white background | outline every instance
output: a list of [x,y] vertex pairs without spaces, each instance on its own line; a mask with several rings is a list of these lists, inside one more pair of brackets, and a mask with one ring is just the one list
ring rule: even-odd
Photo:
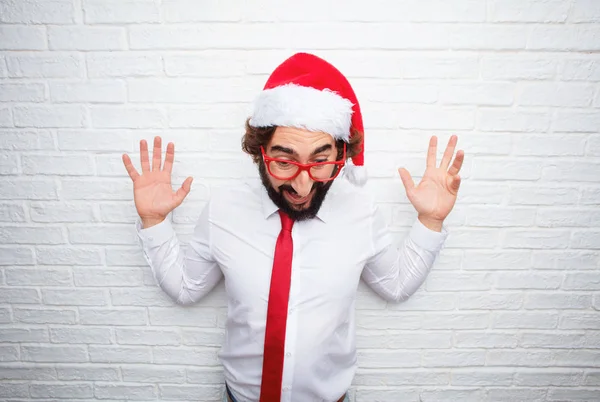
[[361,285],[358,307],[359,369],[351,393],[354,401],[409,401],[600,400],[600,31],[600,0],[386,0],[356,1],[0,0],[0,380],[1,399],[219,400],[223,380],[216,356],[221,340],[225,310],[222,284],[199,304],[189,308],[173,305],[156,285],[135,237],[132,185],[120,158],[126,151],[139,169],[139,140],[159,136],[175,143],[174,189],[188,176],[195,177],[190,196],[172,215],[181,241],[186,242],[213,185],[234,185],[257,171],[240,147],[244,120],[270,72],[294,51],[310,51],[329,60],[350,78],[361,103],[366,131],[366,160],[372,188],[400,242],[416,217],[406,197],[396,168],[406,166],[418,182],[424,169],[429,136],[439,136],[439,159],[451,134],[457,134],[466,154],[458,203],[446,222],[451,233],[430,276],[415,296],[403,304],[388,304]]

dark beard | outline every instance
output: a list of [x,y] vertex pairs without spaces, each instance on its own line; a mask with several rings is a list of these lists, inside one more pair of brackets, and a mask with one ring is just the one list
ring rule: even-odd
[[297,194],[292,186],[286,184],[279,186],[277,190],[271,185],[265,165],[262,161],[259,165],[259,172],[261,180],[270,198],[276,206],[294,220],[299,221],[315,218],[321,206],[329,189],[333,183],[333,180],[328,182],[314,182],[313,186],[311,190],[315,192],[311,199],[309,208],[299,210],[292,208],[283,195],[283,191],[288,191],[292,194]]

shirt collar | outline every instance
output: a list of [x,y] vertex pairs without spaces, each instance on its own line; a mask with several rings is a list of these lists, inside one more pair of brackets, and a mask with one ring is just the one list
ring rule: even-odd
[[[331,210],[332,197],[334,198],[336,191],[336,178],[326,195],[321,207],[317,213],[316,217],[326,224],[330,216]],[[279,208],[273,203],[268,194],[266,189],[261,184],[261,196],[262,210],[264,218],[267,219],[272,215],[277,212]]]

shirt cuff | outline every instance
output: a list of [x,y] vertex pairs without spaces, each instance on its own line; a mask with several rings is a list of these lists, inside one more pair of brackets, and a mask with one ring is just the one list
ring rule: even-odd
[[430,251],[437,252],[441,250],[449,233],[444,224],[442,226],[441,233],[428,228],[418,219],[416,219],[409,233],[411,240],[420,247]]
[[144,229],[140,218],[136,218],[136,232],[143,245],[149,247],[157,246],[163,244],[173,237],[175,232],[168,217],[164,219],[161,223],[155,225]]

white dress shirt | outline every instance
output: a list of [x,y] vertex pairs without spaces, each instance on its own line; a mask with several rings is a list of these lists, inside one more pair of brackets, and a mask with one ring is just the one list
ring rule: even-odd
[[[285,353],[281,402],[335,401],[349,389],[355,374],[357,358],[355,339],[355,307],[357,288],[361,278],[376,292],[387,300],[401,301],[413,294],[425,280],[448,234],[446,227],[439,232],[428,229],[417,218],[400,248],[395,247],[380,210],[366,190],[353,186],[345,180],[336,179],[329,191],[316,218],[293,223],[293,252],[291,285],[285,343]],[[186,251],[182,251],[177,237],[168,218],[157,225],[143,229],[139,217],[135,224],[145,257],[160,287],[179,304],[195,303],[210,291],[224,276],[228,307],[225,339],[219,354],[227,384],[238,401],[259,401],[267,307],[275,246],[281,227],[278,209],[268,196],[259,180],[230,189],[214,191],[199,218]]]

